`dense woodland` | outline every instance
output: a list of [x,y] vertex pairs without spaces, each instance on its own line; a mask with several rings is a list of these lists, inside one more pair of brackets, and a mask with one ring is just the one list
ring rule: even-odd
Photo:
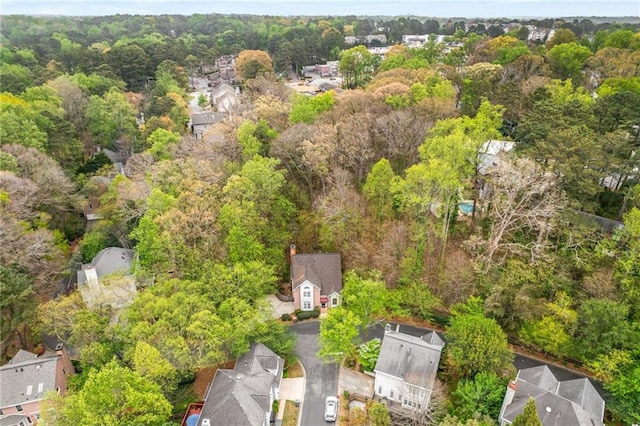
[[[117,16],[84,18],[3,17],[0,78],[0,270],[3,362],[19,348],[33,348],[46,335],[56,335],[78,351],[79,371],[66,398],[52,398],[45,419],[50,424],[170,424],[182,415],[195,370],[236,358],[257,340],[291,360],[294,342],[282,322],[273,321],[264,297],[288,279],[287,247],[294,242],[300,252],[341,252],[345,271],[344,308],[334,309],[322,323],[323,354],[341,353],[366,365],[368,347],[358,350],[358,327],[388,317],[446,322],[448,342],[441,370],[445,390],[423,423],[462,425],[495,425],[511,363],[507,334],[540,354],[577,360],[605,385],[609,421],[640,423],[640,190],[636,152],[640,143],[640,34],[637,24],[594,23],[590,20],[521,22],[555,30],[553,38],[530,44],[527,27],[504,32],[502,22],[483,23],[409,19],[311,18],[205,15],[179,16]],[[108,308],[88,310],[78,293],[64,288],[76,267],[110,245],[135,249],[139,296],[116,322]],[[197,140],[188,134],[190,77],[201,76],[223,54],[237,54],[242,97],[235,111]],[[338,60],[346,89],[310,97],[292,93],[279,73],[328,60]],[[364,46],[345,47],[344,36],[385,33],[393,45],[405,34],[440,33],[460,47],[428,41],[423,48],[393,47],[385,59],[372,56]],[[480,153],[487,140],[515,141],[515,149],[487,170],[481,170]],[[101,220],[86,232],[81,209],[91,200],[99,200]],[[102,149],[110,149],[128,157],[124,175],[117,174]],[[623,229],[604,230],[585,213],[625,222]],[[458,218],[459,200],[474,200],[474,215]],[[126,382],[128,395],[115,395],[110,389]]]

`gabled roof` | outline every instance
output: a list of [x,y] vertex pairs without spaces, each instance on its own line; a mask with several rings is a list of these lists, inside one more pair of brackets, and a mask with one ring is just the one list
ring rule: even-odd
[[270,394],[273,387],[278,387],[282,376],[283,360],[264,345],[256,342],[251,347],[249,352],[237,359],[234,370],[222,369],[218,370],[207,391],[204,404],[197,424],[201,426],[204,419],[209,419],[212,425],[234,425],[263,426],[266,414],[271,410],[270,405],[271,401]]
[[191,117],[192,125],[208,125],[218,123],[222,120],[223,116],[222,114],[210,112],[194,114]]
[[18,414],[12,414],[10,415],[4,416],[0,418],[0,426],[14,426],[24,424],[29,424],[26,415]]
[[596,426],[603,425],[604,401],[588,379],[584,378],[563,381],[559,381],[547,366],[545,365],[520,370],[516,379],[517,388],[510,404],[506,405],[501,420],[505,420],[511,423],[518,415],[522,413],[526,404],[530,398],[534,399],[539,417],[544,426],[578,426],[585,425]]
[[420,338],[393,331],[387,331],[383,338],[379,356],[373,372],[386,374],[401,379],[406,383],[428,390],[433,388],[444,342],[434,331]]
[[293,256],[291,270],[292,286],[294,290],[307,280],[319,288],[321,295],[329,295],[333,293],[340,293],[342,289],[342,280],[341,257],[340,253],[321,253],[317,254],[297,254]]
[[[134,255],[134,250],[126,249],[115,247],[102,249],[93,259],[91,264],[83,265],[83,267],[91,267],[95,268],[98,278],[117,272],[130,273],[131,265]],[[78,271],[78,286],[87,281],[86,275],[82,269]]]
[[60,356],[56,355],[43,356],[37,357],[36,354],[26,351],[20,350],[13,359],[3,366],[0,367],[0,408],[18,405],[42,399],[45,393],[56,389],[56,385],[57,363]]

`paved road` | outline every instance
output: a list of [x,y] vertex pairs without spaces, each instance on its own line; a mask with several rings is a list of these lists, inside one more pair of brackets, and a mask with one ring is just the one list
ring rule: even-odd
[[[514,361],[514,366],[518,369],[523,369],[546,364],[558,379],[562,381],[586,377],[586,376],[570,370],[551,364],[549,364],[537,359],[518,354],[515,354]],[[362,337],[366,341],[377,337],[382,339],[384,335],[384,327],[386,323],[379,323],[366,330]],[[400,327],[400,332],[419,337],[432,330],[403,324]],[[591,379],[589,380],[603,397],[606,395],[600,383]],[[440,331],[438,335],[446,341],[445,337]],[[396,323],[392,323],[392,330],[396,329]]]
[[318,341],[319,321],[311,321],[292,324],[290,328],[298,335],[296,347],[296,354],[303,365],[305,370],[306,384],[300,426],[315,426],[328,425],[324,420],[324,408],[326,396],[336,395],[338,386],[338,365],[334,363],[324,363],[317,356],[319,345]]

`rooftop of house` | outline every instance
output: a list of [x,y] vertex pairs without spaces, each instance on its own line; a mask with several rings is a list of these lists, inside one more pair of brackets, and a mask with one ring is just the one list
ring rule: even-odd
[[279,387],[280,380],[282,376],[283,360],[261,343],[251,344],[251,351],[237,359],[234,370],[219,369],[207,391],[201,413],[197,424],[202,426],[204,419],[209,419],[211,424],[263,426],[266,414],[271,410],[270,392],[273,386]]
[[224,115],[212,112],[205,112],[207,113],[193,114],[191,117],[192,125],[209,125],[217,123],[221,121],[223,116]]
[[57,362],[61,355],[54,355],[38,356],[35,354],[21,349],[8,363],[0,367],[0,408],[9,407],[27,403],[42,399],[47,391],[55,390],[56,386]]
[[563,381],[559,381],[547,366],[545,365],[521,370],[516,378],[517,387],[511,403],[504,407],[502,419],[512,422],[523,410],[530,397],[534,399],[539,416],[544,426],[558,425],[575,426],[588,424],[595,426],[602,425],[605,401],[587,378],[582,378]]
[[320,288],[321,295],[329,295],[333,293],[339,293],[342,289],[342,279],[341,256],[339,253],[318,253],[314,254],[295,254],[292,258],[291,272],[292,286],[294,290],[306,280]]
[[1,417],[0,418],[0,426],[12,426],[24,424],[28,424],[28,419],[26,415],[18,414],[10,414],[12,415],[8,415]]
[[383,338],[379,356],[374,371],[378,373],[383,373],[401,379],[406,383],[426,389],[432,389],[434,384],[442,350],[444,346],[444,342],[437,333],[431,332],[419,338],[395,331],[387,331]]
[[115,247],[110,247],[102,250],[95,256],[90,264],[85,264],[78,272],[78,285],[82,285],[88,280],[84,270],[88,268],[95,268],[98,278],[118,272],[123,272],[127,273],[130,271],[132,262],[134,255],[134,250],[126,249]]

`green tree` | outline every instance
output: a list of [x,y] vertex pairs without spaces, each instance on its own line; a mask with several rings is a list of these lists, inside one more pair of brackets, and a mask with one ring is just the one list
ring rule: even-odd
[[637,352],[632,362],[626,364],[610,383],[605,384],[605,389],[610,393],[611,397],[607,402],[608,409],[614,413],[616,417],[626,423],[631,424],[640,422],[640,413],[637,405],[640,400],[640,362]]
[[149,135],[147,139],[147,144],[149,147],[149,152],[156,160],[164,160],[171,159],[171,148],[176,146],[180,138],[179,134],[160,128]]
[[387,406],[378,402],[374,402],[367,407],[367,413],[369,418],[370,426],[389,426],[392,424],[391,417],[388,410]]
[[107,364],[102,369],[90,371],[82,389],[76,393],[72,393],[65,397],[54,396],[50,404],[51,410],[46,409],[42,410],[43,419],[49,424],[66,424],[101,425],[111,426],[122,425],[130,426],[143,424],[148,425],[163,425],[168,421],[171,413],[171,404],[163,395],[159,386],[135,372],[121,366],[114,360]]
[[536,406],[533,398],[529,398],[529,400],[526,405],[522,413],[515,418],[512,424],[515,426],[543,426],[538,415]]
[[137,133],[136,111],[121,92],[112,87],[102,98],[96,95],[91,96],[87,109],[88,127],[96,143],[104,147],[113,148],[113,142],[122,137],[127,137],[132,144]]
[[363,327],[367,327],[374,321],[376,317],[384,314],[387,297],[387,289],[379,274],[373,274],[369,277],[360,276],[354,271],[348,271],[344,277],[344,287],[342,293],[344,305],[350,312],[356,315]]
[[572,79],[574,84],[579,84],[582,79],[582,70],[587,60],[592,54],[589,48],[578,44],[574,42],[555,45],[547,52],[547,58],[552,70],[557,77],[563,80]]
[[133,370],[145,378],[158,385],[165,395],[169,395],[177,386],[177,372],[174,366],[166,360],[156,348],[145,342],[139,341],[134,348],[132,358]]
[[504,397],[506,386],[506,379],[502,379],[492,373],[482,371],[477,374],[471,379],[463,379],[458,382],[455,389],[452,393],[453,412],[460,420],[464,421],[484,415],[494,418],[498,418]]
[[344,85],[346,88],[353,89],[357,87],[364,87],[371,79],[375,70],[375,63],[372,55],[365,47],[361,45],[342,51],[340,55],[339,68],[344,80]]
[[301,95],[294,95],[292,98],[291,108],[289,112],[289,121],[291,124],[302,123],[312,124],[321,113],[332,109],[335,103],[335,91],[329,91],[312,97]]
[[355,314],[340,306],[331,309],[325,318],[321,321],[319,338],[320,348],[318,355],[325,360],[329,360],[340,361],[355,354],[359,338],[359,327],[361,323],[359,318]]
[[370,207],[378,221],[383,221],[389,219],[393,216],[393,194],[391,190],[391,186],[395,176],[395,174],[388,160],[382,157],[372,168],[367,177],[362,189],[368,202]]
[[485,317],[479,313],[475,312],[456,315],[455,314],[446,330],[447,344],[445,348],[445,361],[450,373],[453,377],[470,378],[481,372],[492,373],[501,376],[512,368],[513,355],[508,348],[507,337],[495,320]]
[[379,356],[381,345],[381,341],[379,338],[375,338],[359,346],[358,353],[358,361],[364,370],[371,372],[373,371],[377,362]]
[[595,359],[598,355],[610,353],[616,349],[631,349],[635,342],[640,341],[640,330],[634,330],[629,320],[629,307],[621,303],[605,299],[590,299],[581,303],[578,311],[576,333],[576,345],[578,350],[586,360]]
[[30,69],[19,64],[11,64],[3,63],[2,67],[0,67],[0,92],[7,92],[18,95],[28,88],[34,85],[34,81],[33,74]]

